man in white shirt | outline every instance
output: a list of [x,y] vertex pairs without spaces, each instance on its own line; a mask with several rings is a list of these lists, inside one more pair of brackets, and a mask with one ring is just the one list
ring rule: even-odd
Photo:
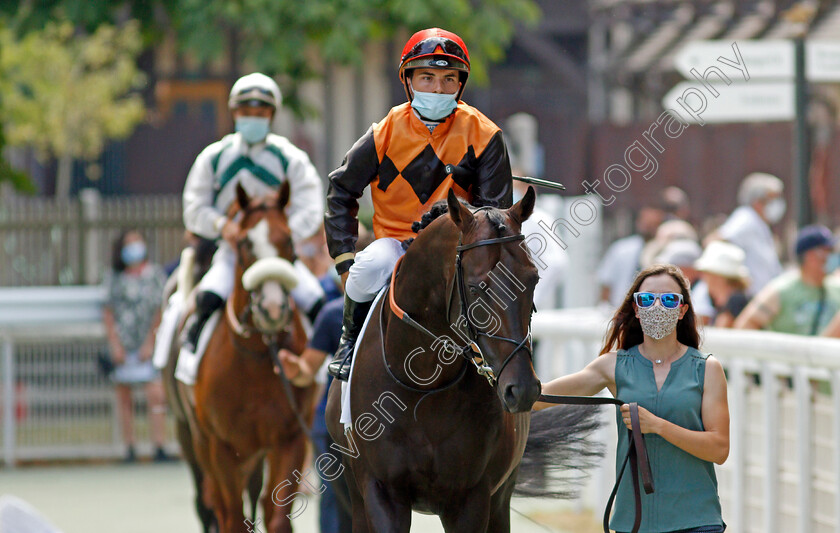
[[739,189],[738,198],[740,206],[735,209],[723,225],[705,241],[720,239],[736,244],[745,251],[745,264],[749,272],[751,283],[747,292],[748,296],[753,296],[772,279],[782,273],[782,267],[778,257],[770,226],[780,221],[785,213],[786,204],[782,196],[784,185],[780,179],[770,174],[757,172],[746,176]]

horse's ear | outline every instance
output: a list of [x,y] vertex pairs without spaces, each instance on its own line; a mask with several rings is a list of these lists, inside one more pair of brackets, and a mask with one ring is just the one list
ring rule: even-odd
[[451,188],[448,193],[447,201],[448,205],[448,213],[455,224],[464,232],[471,226],[474,221],[474,216],[470,210],[460,202],[458,198]]
[[250,203],[250,198],[240,182],[238,182],[236,188],[236,192],[237,200],[241,210],[246,210]]
[[529,186],[527,191],[523,197],[515,204],[510,208],[509,213],[511,217],[521,224],[523,222],[529,218],[532,214],[535,206],[535,192],[533,187]]
[[285,180],[281,186],[279,192],[278,202],[278,206],[281,210],[285,208],[289,201],[290,195],[290,189],[289,180]]

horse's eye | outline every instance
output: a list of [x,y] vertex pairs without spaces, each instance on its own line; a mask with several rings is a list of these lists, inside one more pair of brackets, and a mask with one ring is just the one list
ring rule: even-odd
[[479,288],[473,285],[469,285],[469,291],[472,296],[474,296],[478,294],[479,292]]

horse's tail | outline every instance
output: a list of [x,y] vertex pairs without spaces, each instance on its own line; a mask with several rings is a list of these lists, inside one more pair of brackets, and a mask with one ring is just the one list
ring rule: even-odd
[[574,497],[580,485],[588,476],[587,470],[594,466],[604,458],[605,448],[602,444],[593,441],[593,434],[601,425],[599,407],[564,405],[558,405],[532,414],[530,429],[525,450],[520,465],[514,493],[519,496],[536,497],[570,498]]

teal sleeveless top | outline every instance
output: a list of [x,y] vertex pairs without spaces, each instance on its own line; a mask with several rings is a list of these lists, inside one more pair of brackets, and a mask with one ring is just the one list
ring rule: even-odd
[[[649,495],[645,493],[639,480],[642,502],[642,520],[639,533],[662,533],[703,526],[724,525],[717,488],[717,482],[713,463],[698,458],[669,443],[659,435],[649,433],[644,435],[652,472],[655,492]],[[641,355],[637,346],[617,352],[615,376],[617,398],[627,403],[635,402],[657,416],[687,429],[699,431],[704,429],[701,414],[701,403],[704,386],[706,356],[690,346],[682,357],[672,363],[669,373],[661,389],[657,391],[652,362]],[[610,525],[611,529],[621,532],[631,532],[635,517],[635,503],[629,464],[625,470],[615,501],[615,509]],[[624,459],[628,448],[628,433],[620,412],[616,407],[618,431],[616,474]]]

